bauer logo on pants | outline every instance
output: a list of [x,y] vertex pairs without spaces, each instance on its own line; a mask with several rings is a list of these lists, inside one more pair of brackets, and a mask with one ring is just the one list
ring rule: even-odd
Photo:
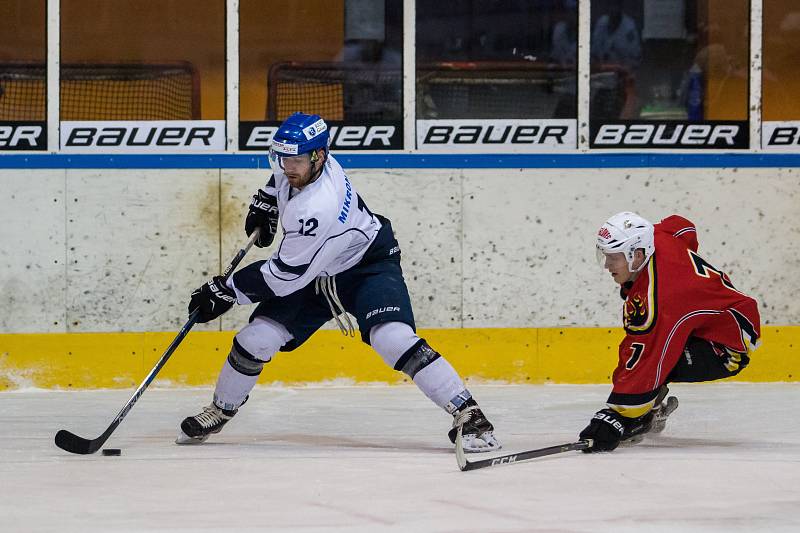
[[66,121],[61,123],[60,135],[62,152],[82,152],[149,153],[160,152],[165,153],[210,151],[219,152],[225,150],[225,121]]
[[382,307],[371,311],[367,313],[366,318],[367,320],[373,316],[384,313],[389,312],[399,312],[401,308],[394,306],[390,306],[388,307]]

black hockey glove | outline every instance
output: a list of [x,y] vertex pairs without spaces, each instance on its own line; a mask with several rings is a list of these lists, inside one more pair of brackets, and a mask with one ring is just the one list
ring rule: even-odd
[[582,451],[588,453],[599,451],[611,451],[617,448],[625,432],[625,424],[622,415],[610,409],[604,409],[599,411],[594,415],[589,424],[579,435],[580,440],[588,439],[592,439],[593,443],[592,447]]
[[234,291],[228,288],[225,284],[223,276],[215,276],[209,281],[197,289],[192,294],[188,309],[190,316],[194,311],[199,309],[199,313],[197,319],[197,323],[205,323],[217,318],[229,310],[233,305],[236,300]]
[[258,238],[254,244],[260,248],[269,246],[273,241],[277,231],[278,216],[278,206],[276,197],[259,190],[254,196],[249,208],[245,223],[245,230],[248,237],[258,228],[261,230]]
[[589,453],[599,451],[611,451],[617,448],[621,441],[626,440],[649,431],[652,425],[653,410],[638,418],[628,418],[611,409],[604,409],[599,411],[594,415],[589,424],[579,435],[579,439],[593,439],[593,446],[582,451]]

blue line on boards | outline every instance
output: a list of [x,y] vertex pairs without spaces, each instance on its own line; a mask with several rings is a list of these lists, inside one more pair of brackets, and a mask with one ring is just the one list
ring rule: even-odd
[[[800,153],[580,153],[558,154],[463,154],[355,153],[337,152],[336,157],[345,168],[597,168],[783,168],[800,167]],[[244,153],[173,154],[54,154],[16,153],[12,154],[0,154],[0,169],[199,169],[215,168],[232,169],[269,169],[266,154]]]

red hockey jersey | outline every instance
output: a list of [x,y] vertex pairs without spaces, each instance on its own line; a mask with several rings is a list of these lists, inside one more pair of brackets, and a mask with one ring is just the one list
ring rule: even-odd
[[655,252],[628,291],[623,307],[623,320],[626,336],[619,346],[619,361],[613,375],[613,390],[608,400],[609,407],[628,417],[637,417],[647,413],[653,405],[658,390],[681,357],[688,338],[692,336],[719,343],[737,352],[749,354],[757,345],[760,334],[760,320],[756,301],[736,289],[727,275],[712,266],[697,254],[698,244],[695,226],[685,218],[673,214],[654,226]]

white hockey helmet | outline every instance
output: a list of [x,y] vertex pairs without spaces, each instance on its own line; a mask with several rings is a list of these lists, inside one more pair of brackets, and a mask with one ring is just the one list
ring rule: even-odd
[[[596,250],[598,260],[602,266],[606,254],[623,253],[627,261],[629,272],[637,272],[641,270],[655,251],[654,236],[654,225],[634,212],[622,212],[612,216],[603,224],[598,232]],[[632,268],[636,249],[643,249],[646,258],[637,269]]]

